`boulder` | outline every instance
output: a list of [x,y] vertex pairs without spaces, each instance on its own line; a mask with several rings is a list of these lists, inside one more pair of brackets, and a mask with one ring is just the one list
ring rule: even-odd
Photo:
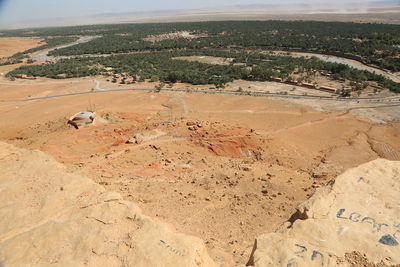
[[[346,171],[327,186],[320,189],[307,201],[301,205],[291,219],[276,232],[259,236],[256,240],[252,255],[248,264],[256,267],[263,266],[352,266],[366,266],[366,264],[380,264],[379,266],[400,264],[400,162],[379,159]],[[356,261],[362,259],[364,263]]]
[[175,232],[165,225],[144,215],[134,203],[123,200],[119,194],[107,191],[102,187],[86,177],[67,173],[65,167],[46,154],[38,151],[31,151],[20,149],[8,144],[0,142],[0,266],[47,266],[51,265],[62,266],[216,266],[208,255],[204,244],[200,239]]

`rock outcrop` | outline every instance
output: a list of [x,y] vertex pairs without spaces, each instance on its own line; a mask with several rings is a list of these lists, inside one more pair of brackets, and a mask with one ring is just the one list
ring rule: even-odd
[[[135,204],[123,200],[119,194],[106,191],[103,187],[85,177],[68,173],[65,167],[46,154],[38,151],[28,151],[0,142],[0,266],[198,266],[217,266],[208,255],[203,242],[198,238],[176,233],[162,223],[145,216]],[[347,171],[326,187],[320,189],[307,201],[298,207],[298,211],[276,232],[257,237],[248,266],[372,266],[387,266],[400,264],[400,162],[379,159]]]
[[119,194],[106,191],[103,187],[84,177],[68,173],[63,166],[47,155],[41,152],[24,150],[5,143],[0,144],[0,266],[46,266],[50,265],[63,266],[216,266],[208,255],[203,242],[197,238],[173,232],[163,224],[143,215],[135,204],[123,200]]
[[[256,267],[261,266],[370,266],[377,264],[381,266],[388,266],[400,264],[400,162],[378,159],[347,171],[336,178],[335,182],[317,191],[310,199],[300,206],[289,222],[275,233],[263,235],[256,239],[255,246],[249,264]],[[360,259],[365,262],[358,262]]]

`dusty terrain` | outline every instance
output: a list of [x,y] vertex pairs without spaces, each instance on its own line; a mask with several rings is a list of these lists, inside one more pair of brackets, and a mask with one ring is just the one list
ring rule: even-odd
[[22,38],[17,37],[13,38],[1,38],[0,47],[0,58],[4,57],[8,57],[18,52],[20,52],[39,46],[42,40],[41,38]]
[[[336,21],[366,23],[377,23],[400,24],[399,14],[400,10],[398,6],[367,8],[359,3],[356,3],[356,7],[351,9],[333,8],[327,7],[328,2],[321,2],[319,7],[315,7],[316,2],[312,4],[313,9],[306,5],[298,10],[291,7],[291,3],[277,9],[274,8],[270,5],[263,6],[257,5],[241,6],[234,7],[233,9],[227,10],[227,5],[219,9],[175,10],[170,10],[163,12],[140,12],[79,17],[75,17],[72,19],[66,19],[58,18],[54,20],[34,21],[27,23],[23,23],[8,25],[4,25],[10,28],[47,27],[50,23],[55,26],[86,25],[104,23],[110,24],[117,23],[144,23],[167,22],[183,22],[206,21],[245,20],[302,20],[325,21]],[[338,3],[340,7],[343,4]]]
[[[369,107],[379,119],[379,123],[369,120],[363,104],[313,100],[289,100],[261,97],[204,94],[200,93],[132,91],[114,92],[102,92],[102,86],[124,88],[129,86],[112,85],[99,78],[101,86],[92,78],[60,80],[38,79],[34,81],[18,80],[12,82],[0,76],[0,140],[26,149],[37,149],[49,154],[66,167],[67,172],[87,176],[108,190],[120,193],[123,199],[137,203],[145,215],[156,218],[182,233],[200,237],[206,244],[208,252],[215,262],[224,266],[243,264],[248,260],[256,237],[275,230],[295,212],[297,206],[311,196],[315,190],[346,170],[380,157],[392,160],[400,160],[400,124],[394,119],[399,112],[399,107],[387,107],[383,116],[380,108]],[[98,118],[92,126],[77,130],[67,124],[68,117],[78,112],[87,110],[96,111]],[[86,91],[92,94],[59,97],[29,101],[18,101],[22,99]],[[146,83],[134,85],[144,88],[153,88],[155,84]],[[0,72],[4,72],[12,67],[0,67]]]
[[184,56],[180,57],[176,57],[172,59],[181,60],[191,61],[209,64],[222,65],[228,65],[232,63],[233,59],[233,58],[214,57],[210,56]]
[[[133,266],[216,266],[201,239],[176,232],[156,218],[148,218],[134,203],[124,200],[120,194],[110,191],[86,177],[66,172],[66,167],[44,152],[21,149],[0,141],[0,187],[2,191],[0,199],[3,204],[0,210],[0,265],[5,266],[78,266]],[[300,205],[290,219],[279,227],[278,231],[257,236],[247,266],[397,266],[400,261],[398,236],[400,227],[398,223],[399,205],[398,195],[400,162],[378,159],[349,170],[324,187],[319,189],[311,198]]]
[[153,42],[151,43],[158,42],[159,42],[163,40],[171,40],[183,38],[188,39],[192,39],[200,37],[187,31],[182,31],[180,32],[176,32],[168,33],[157,35],[151,35],[143,39],[144,41]]

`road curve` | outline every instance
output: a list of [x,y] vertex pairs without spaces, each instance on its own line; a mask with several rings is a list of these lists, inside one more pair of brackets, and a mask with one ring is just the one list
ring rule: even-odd
[[80,37],[77,41],[67,44],[52,48],[44,50],[37,54],[32,56],[32,59],[37,62],[43,62],[49,60],[58,60],[58,57],[48,56],[48,53],[54,50],[68,47],[73,46],[79,44],[88,42],[98,37],[94,36],[82,36],[84,37]]

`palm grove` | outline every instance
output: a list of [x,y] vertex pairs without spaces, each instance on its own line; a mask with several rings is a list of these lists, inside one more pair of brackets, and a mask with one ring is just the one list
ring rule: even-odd
[[[291,72],[300,69],[305,72],[322,71],[332,74],[335,79],[345,79],[355,83],[374,81],[380,85],[400,93],[400,85],[376,74],[354,69],[342,64],[329,63],[313,58],[295,58],[283,55],[279,56],[265,53],[270,50],[278,50],[320,52],[358,60],[358,61],[395,72],[400,71],[400,25],[366,24],[335,22],[284,21],[256,21],[248,22],[226,21],[219,22],[128,24],[65,27],[61,28],[36,29],[32,31],[20,30],[3,32],[3,36],[36,36],[49,38],[75,38],[86,35],[95,35],[99,37],[89,42],[52,51],[50,55],[71,57],[50,65],[27,65],[13,71],[8,75],[27,74],[33,76],[44,76],[54,78],[80,77],[105,73],[105,69],[112,68],[114,73],[126,72],[143,78],[170,82],[179,81],[195,84],[222,84],[235,79],[258,80],[268,80],[272,77],[280,77],[285,80],[292,79]],[[205,55],[232,58],[232,64],[225,66],[175,60],[176,56]],[[181,31],[187,31],[200,38],[183,38],[165,39],[154,42],[146,41],[147,36]],[[97,54],[107,54],[110,56],[97,56]]]

